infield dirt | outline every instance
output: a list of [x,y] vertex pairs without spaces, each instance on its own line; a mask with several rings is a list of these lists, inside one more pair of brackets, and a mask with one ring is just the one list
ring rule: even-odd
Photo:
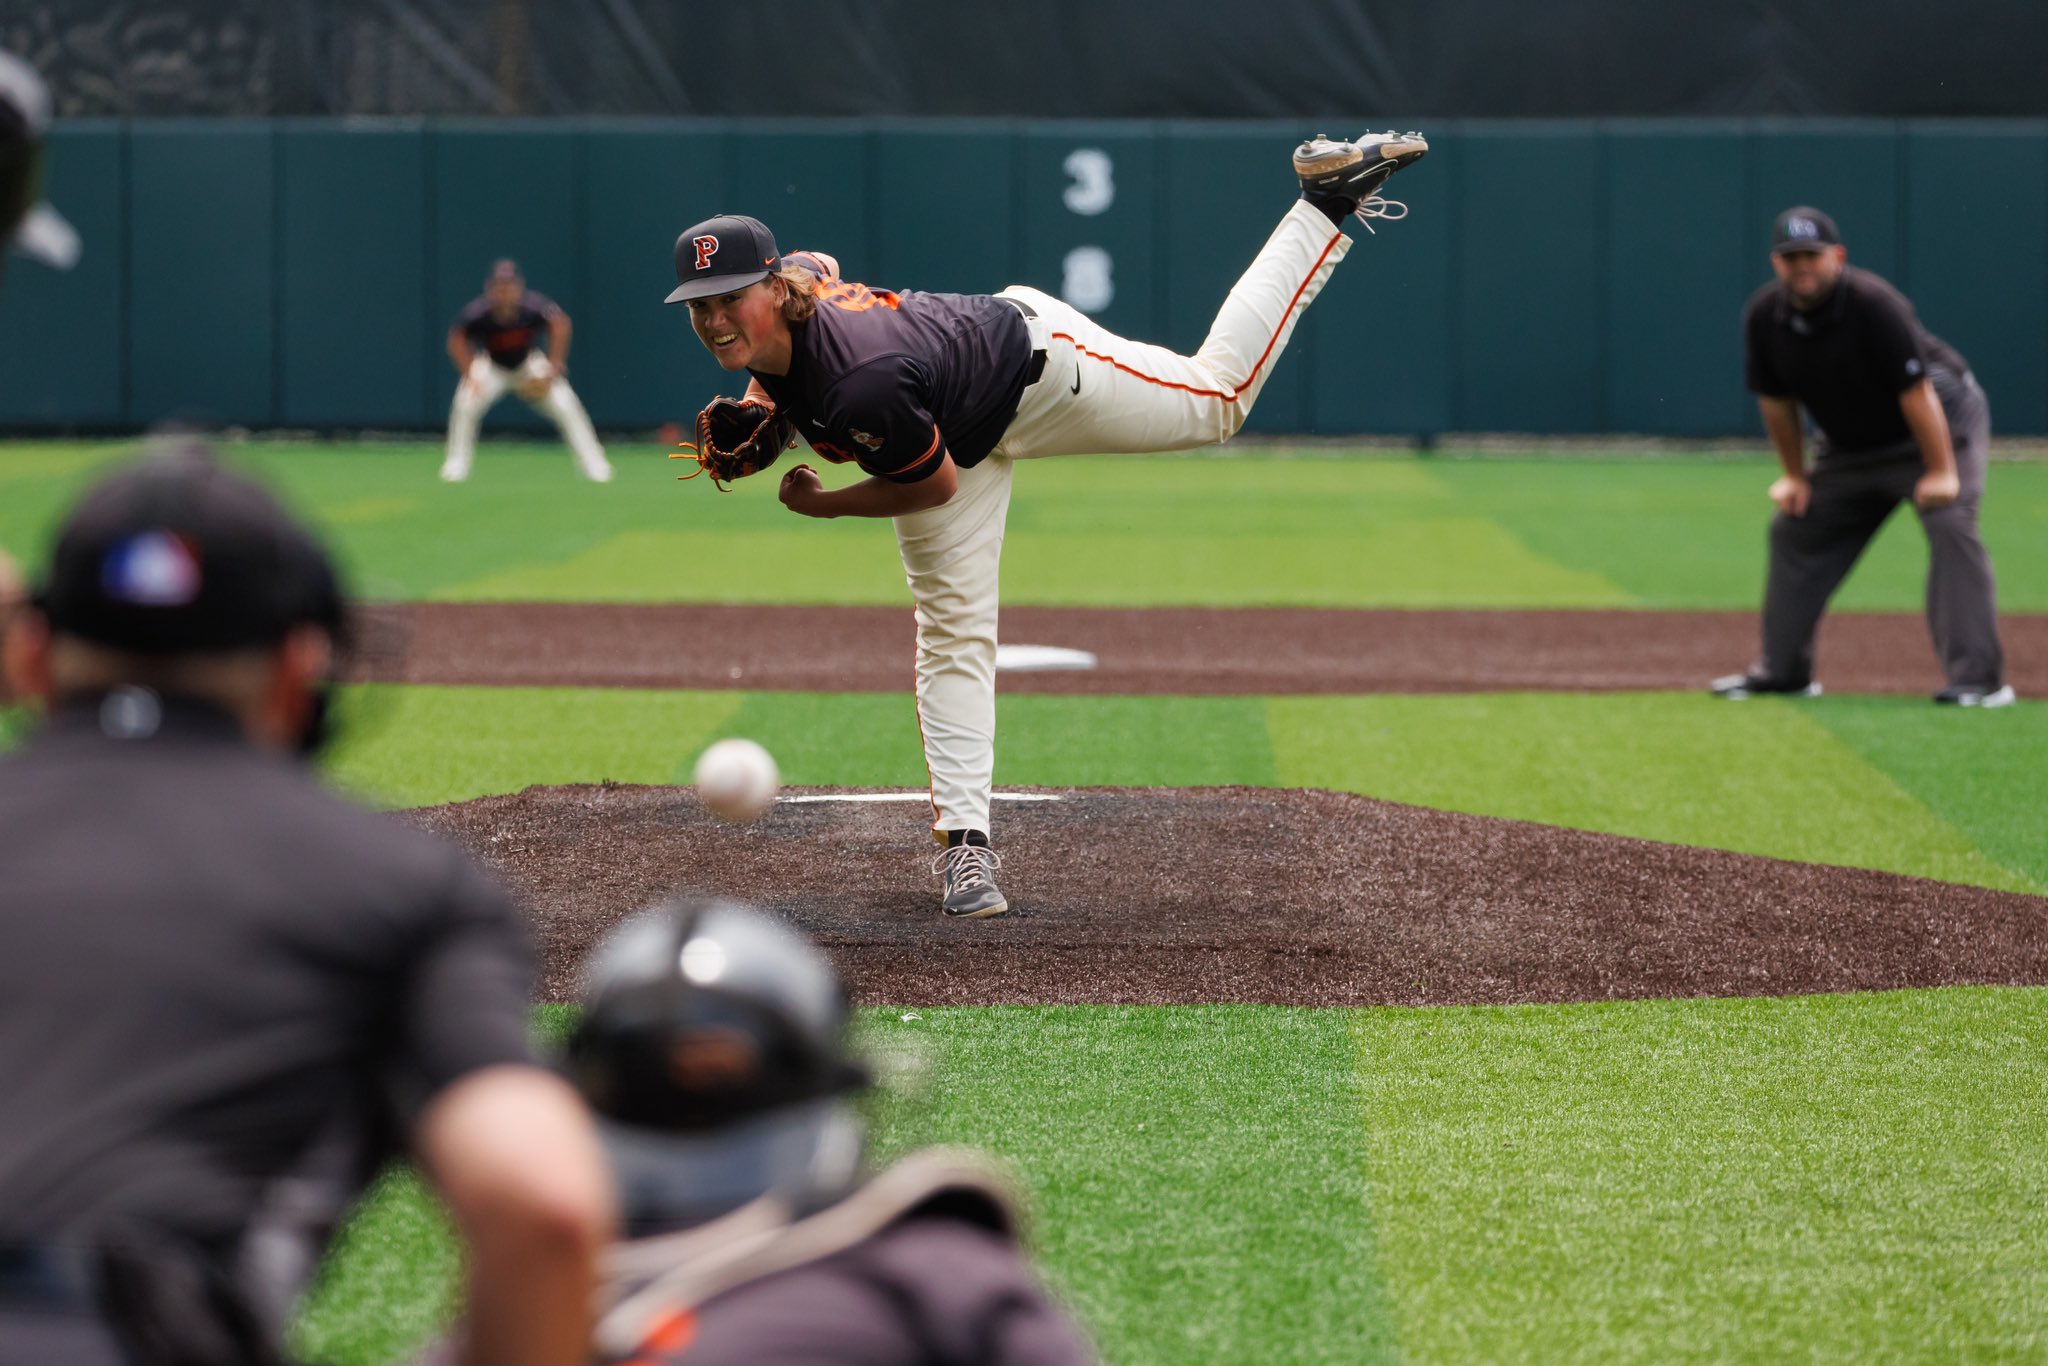
[[[1003,608],[1004,641],[1070,647],[1099,656],[1094,670],[1003,673],[999,690],[1010,693],[1231,695],[1544,690],[1700,690],[1714,676],[1744,669],[1757,651],[1756,613],[1615,611],[1375,611],[1324,609]],[[430,684],[909,692],[914,646],[913,616],[907,607],[482,603],[403,605],[376,609],[380,640],[357,671],[365,680]],[[1924,624],[1917,616],[1834,614],[1824,622],[1818,644],[1819,674],[1832,691],[1931,695],[1944,684]],[[2048,616],[2002,617],[2008,679],[2025,698],[2048,694]]]
[[[923,803],[786,802],[744,830],[713,821],[687,789],[609,785],[536,789],[413,812],[412,819],[469,846],[527,905],[541,936],[545,995],[568,997],[582,953],[625,913],[682,890],[713,890],[775,908],[827,944],[861,1002],[909,1004],[1246,1001],[1327,1005],[1542,1002],[1622,998],[1783,994],[1981,983],[2048,984],[2048,900],[1855,869],[1808,865],[1394,804],[1340,793],[1256,788],[1062,790],[1057,801],[1000,804],[996,837],[1012,912],[989,921],[949,922],[939,914]],[[1756,641],[1753,613],[1016,608],[1003,611],[1004,639],[1094,651],[1095,671],[1002,674],[1000,692],[1258,694],[1701,688],[1709,676],[1743,667]],[[406,683],[900,692],[909,707],[913,625],[906,608],[538,604],[418,604],[383,609],[358,676]],[[1914,694],[1941,684],[1918,617],[1834,615],[1822,627],[1821,674],[1838,691]],[[2025,696],[2048,690],[2048,617],[2003,620],[2011,679]]]
[[539,930],[546,998],[569,997],[583,952],[625,913],[686,889],[714,890],[775,909],[825,944],[862,1004],[1263,1002],[1332,1005],[1549,1002],[1658,997],[1769,995],[1973,984],[2048,984],[2048,899],[1861,870],[1808,865],[1389,803],[1343,793],[1255,788],[1058,790],[1056,801],[1001,803],[997,835],[1012,912],[993,919],[951,923],[939,914],[921,802],[783,802],[752,827],[719,824],[686,788],[601,785],[534,789],[407,813],[416,822],[468,846],[516,892]]

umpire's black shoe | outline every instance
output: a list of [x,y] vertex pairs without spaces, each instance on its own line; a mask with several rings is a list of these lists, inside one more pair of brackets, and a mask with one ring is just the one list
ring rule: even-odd
[[934,871],[943,875],[945,889],[940,909],[950,918],[984,918],[1003,913],[1008,909],[1007,899],[992,879],[1001,862],[980,832],[948,832],[949,844],[934,861]]
[[1772,695],[1799,697],[1815,697],[1821,695],[1823,688],[1817,681],[1801,681],[1771,678],[1749,673],[1742,673],[1716,678],[1708,688],[1713,695],[1729,700],[1744,700],[1755,696]]
[[1376,192],[1394,172],[1422,158],[1428,151],[1427,141],[1416,131],[1402,134],[1388,132],[1362,134],[1356,141],[1336,141],[1319,134],[1298,146],[1293,155],[1293,165],[1305,196],[1318,203],[1350,201],[1350,211],[1360,218],[1397,218],[1405,215],[1405,205],[1379,199]]

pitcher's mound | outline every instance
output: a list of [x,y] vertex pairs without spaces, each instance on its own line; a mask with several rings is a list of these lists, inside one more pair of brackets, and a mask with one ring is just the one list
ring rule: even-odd
[[[413,821],[468,846],[514,890],[536,919],[548,998],[573,995],[576,965],[597,937],[626,913],[681,890],[713,891],[774,909],[828,946],[857,1002],[914,1004],[1263,1002],[1331,1005],[1545,1002],[1626,998],[1782,994],[1966,984],[2048,984],[2048,899],[1867,871],[1801,864],[1394,804],[1335,792],[1254,788],[1058,790],[1059,800],[998,803],[996,835],[1009,914],[953,923],[940,915],[922,804],[842,801],[784,802],[751,827],[721,825],[683,788],[609,785],[542,788],[406,813]],[[836,795],[813,787],[786,796]]]

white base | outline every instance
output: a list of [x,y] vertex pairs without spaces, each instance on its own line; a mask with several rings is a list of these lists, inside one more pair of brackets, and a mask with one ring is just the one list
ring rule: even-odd
[[1085,671],[1095,669],[1099,660],[1093,652],[1063,647],[1024,644],[1020,645],[999,645],[996,652],[996,668],[1000,671],[1055,671],[1062,670]]

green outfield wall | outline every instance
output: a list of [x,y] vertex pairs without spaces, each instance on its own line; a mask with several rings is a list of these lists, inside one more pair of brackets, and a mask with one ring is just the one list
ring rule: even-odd
[[[1305,129],[1281,124],[1134,122],[70,121],[54,131],[49,191],[86,238],[84,261],[68,275],[16,261],[0,300],[0,428],[137,428],[173,416],[267,428],[437,428],[454,383],[442,336],[494,257],[510,255],[575,318],[571,375],[599,426],[634,429],[688,416],[713,392],[737,388],[703,357],[679,310],[663,307],[676,232],[715,211],[753,212],[786,246],[833,250],[849,275],[879,286],[984,291],[1023,282],[1061,294],[1127,334],[1188,349],[1293,192],[1284,152]],[[1432,158],[1393,183],[1414,214],[1359,241],[1268,387],[1250,427],[1268,433],[1429,435],[1457,431],[1749,435],[1757,421],[1741,386],[1737,319],[1746,294],[1767,276],[1767,222],[1780,207],[1810,201],[1835,214],[1855,259],[1904,286],[1929,326],[1967,354],[1990,394],[1999,432],[2048,434],[2048,122],[1462,122],[1432,125]],[[511,401],[492,414],[494,427],[539,425]]]

